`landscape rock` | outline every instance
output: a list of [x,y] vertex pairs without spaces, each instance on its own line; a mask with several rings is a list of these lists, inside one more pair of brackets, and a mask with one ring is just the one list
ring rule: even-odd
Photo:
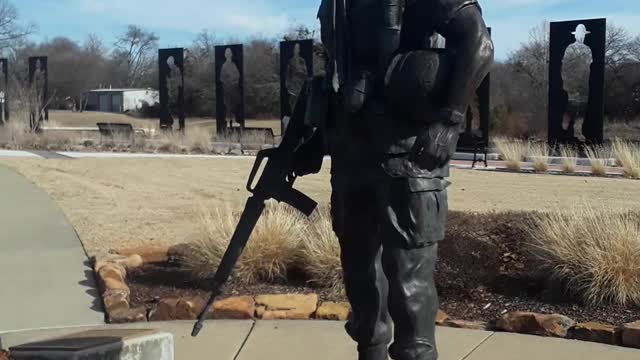
[[156,308],[150,312],[149,319],[151,321],[191,320],[195,320],[200,314],[205,304],[204,300],[197,297],[191,298],[172,298],[160,300]]
[[436,318],[436,324],[439,325],[443,325],[445,321],[449,319],[449,316],[444,311],[440,310],[439,309]]
[[496,325],[496,329],[510,332],[551,337],[556,337],[565,338],[571,328],[575,326],[575,321],[565,316],[556,314],[550,315],[540,314],[528,312],[515,312],[506,314],[497,321]]
[[110,262],[108,262],[104,260],[100,260],[96,259],[94,265],[94,270],[96,273],[104,266],[109,263]]
[[297,294],[288,294],[286,295],[265,295],[257,296],[255,300],[256,304],[256,313],[259,318],[265,320],[308,320],[316,311],[318,303],[318,294],[303,295]]
[[147,321],[147,312],[145,306],[141,306],[136,308],[130,309],[119,309],[115,311],[109,313],[109,321],[111,324],[134,323]]
[[125,281],[126,271],[123,266],[116,264],[112,263],[108,263],[103,265],[98,272],[98,280],[104,291],[113,290],[129,290],[128,286],[127,286]]
[[349,303],[343,302],[338,303],[334,302],[323,302],[316,312],[316,319],[325,320],[344,321],[348,320],[348,318],[351,312],[351,307]]
[[474,330],[487,330],[488,326],[487,322],[475,321],[453,320],[446,320],[443,324],[444,326],[454,328]]
[[129,298],[129,290],[107,290],[103,295],[103,301],[107,314],[118,310],[128,310],[130,305]]
[[144,262],[143,257],[137,254],[135,254],[128,257],[126,263],[126,268],[129,269],[138,268],[143,266]]
[[213,319],[234,319],[236,320],[253,319],[255,315],[255,310],[256,308],[254,299],[249,296],[242,296],[240,297],[233,297],[215,302],[209,317]]
[[109,262],[99,267],[98,274],[103,278],[111,278],[120,280],[124,280],[126,276],[126,270],[124,266],[120,264],[116,263]]
[[176,312],[176,307],[180,299],[174,298],[168,299],[161,299],[157,305],[156,308],[151,311],[149,315],[149,321],[165,321],[176,320],[175,316]]
[[178,302],[175,309],[176,309],[175,318],[179,320],[193,320],[197,319],[200,314],[205,306],[205,302],[202,298],[198,297],[192,297],[188,298],[181,298]]
[[126,269],[127,257],[119,255],[110,255],[110,256],[98,258],[95,261],[94,267],[94,271],[99,272],[104,266],[109,265],[117,265],[113,268],[120,273],[122,277],[126,277]]
[[633,323],[627,324],[622,327],[622,342],[624,346],[636,348],[640,348],[640,321],[638,321]]
[[103,280],[103,287],[105,291],[112,290],[129,290],[129,288],[127,284],[122,280],[110,278],[107,278]]
[[573,328],[571,337],[576,340],[601,343],[612,345],[620,345],[622,342],[622,329],[611,325],[600,324],[598,323],[590,322],[588,323],[578,324]]
[[155,263],[164,262],[168,261],[169,246],[143,246],[141,247],[121,250],[117,251],[118,254],[127,257],[134,255],[138,255],[142,258],[144,263]]

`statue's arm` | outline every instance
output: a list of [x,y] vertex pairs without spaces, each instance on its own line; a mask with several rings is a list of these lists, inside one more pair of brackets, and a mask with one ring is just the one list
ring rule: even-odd
[[447,47],[453,54],[452,58],[453,66],[453,75],[445,101],[445,111],[453,113],[450,119],[456,123],[464,121],[464,114],[477,89],[490,70],[494,57],[494,46],[480,10],[475,6],[467,6],[459,11],[457,15],[445,26],[442,32],[447,41]]

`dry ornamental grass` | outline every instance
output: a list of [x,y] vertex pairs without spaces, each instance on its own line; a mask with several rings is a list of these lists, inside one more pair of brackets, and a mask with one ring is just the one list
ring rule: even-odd
[[341,264],[341,252],[339,243],[332,227],[332,221],[329,207],[325,207],[320,208],[312,217],[309,221],[310,223],[306,229],[304,238],[299,247],[297,253],[298,266],[310,280],[310,283],[326,288],[331,289],[333,294],[339,295],[344,293],[343,275]]
[[[526,218],[523,228],[527,234],[523,238],[525,248],[551,276],[565,282],[574,293],[582,295],[587,303],[598,305],[613,303],[628,306],[640,305],[640,213],[627,213],[611,210],[597,210],[593,207],[586,205],[571,210],[546,213],[535,213]],[[334,295],[344,295],[339,243],[332,229],[328,207],[323,207],[307,220],[285,205],[268,205],[264,216],[259,223],[235,270],[236,282],[249,285],[285,281],[292,270],[301,270],[306,279],[315,286],[331,290]],[[220,209],[203,214],[200,228],[190,252],[183,256],[180,263],[198,277],[205,278],[212,276],[222,257],[237,223],[238,217],[229,211]],[[451,228],[448,236],[464,236],[465,232]],[[471,236],[475,240],[482,234],[474,232]]]
[[611,150],[609,147],[596,145],[598,146],[592,146],[586,147],[585,151],[590,163],[591,167],[591,171],[593,175],[598,176],[605,176],[606,174],[608,161],[611,157]]
[[[286,281],[288,272],[292,267],[295,261],[295,256],[305,225],[300,216],[288,206],[279,204],[268,206],[259,221],[235,269],[235,277],[238,282],[249,285],[261,282]],[[197,277],[206,278],[213,276],[224,255],[239,220],[239,213],[226,209],[217,208],[213,211],[202,211],[199,226],[190,250],[178,260],[183,266]]]
[[531,253],[557,278],[567,282],[570,288],[583,295],[587,302],[593,304],[616,303],[624,305],[640,305],[640,240],[640,213],[623,213],[610,210],[596,210],[592,207],[586,206],[563,212],[541,214],[537,215],[534,222],[530,227]]
[[577,168],[578,154],[577,150],[573,146],[563,145],[560,148],[560,155],[562,158],[562,170],[564,173],[571,174],[575,173]]
[[528,147],[527,143],[523,141],[518,139],[496,138],[494,142],[496,149],[500,155],[501,159],[505,161],[507,168],[514,171],[520,171],[521,167],[521,163],[527,153]]
[[635,179],[640,179],[640,145],[617,138],[613,142],[613,154],[616,160],[617,165],[623,168],[624,174],[627,177]]
[[528,153],[532,159],[533,165],[534,170],[539,173],[543,173],[548,171],[549,167],[549,147],[546,143],[540,142],[529,144],[529,148]]

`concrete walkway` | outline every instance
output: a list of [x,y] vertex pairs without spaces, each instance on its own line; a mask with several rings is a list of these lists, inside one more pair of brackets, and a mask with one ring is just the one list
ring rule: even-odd
[[[342,322],[306,321],[209,321],[198,338],[193,338],[189,335],[194,322],[177,322],[119,325],[109,325],[108,328],[131,328],[159,330],[172,333],[174,337],[177,360],[351,360],[357,359],[354,345],[344,332]],[[511,334],[444,328],[439,328],[437,334],[441,360],[601,360],[605,359],[618,360],[636,360],[640,358],[640,350],[589,343]],[[0,334],[0,345],[6,349],[14,346],[86,330],[85,328],[50,330],[18,333]]]
[[91,269],[87,264],[87,258],[75,231],[67,221],[63,213],[45,192],[30,183],[24,178],[0,165],[0,331],[67,326],[104,324],[104,317]]

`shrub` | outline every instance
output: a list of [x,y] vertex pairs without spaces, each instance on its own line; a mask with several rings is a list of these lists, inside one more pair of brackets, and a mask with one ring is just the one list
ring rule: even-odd
[[[304,220],[292,209],[288,205],[272,204],[266,207],[265,212],[258,222],[254,231],[235,269],[235,282],[249,285],[262,281],[271,282],[286,280],[288,272],[293,266],[297,249],[305,226]],[[198,278],[208,278],[213,276],[224,255],[239,220],[239,214],[228,210],[217,209],[213,211],[203,211],[200,216],[196,237],[191,245],[191,250],[180,257],[179,261],[185,269],[193,273]]]
[[303,240],[298,248],[297,265],[309,279],[309,283],[322,287],[332,289],[332,293],[336,295],[344,293],[344,289],[343,276],[341,262],[341,250],[337,237],[333,231],[330,211],[328,207],[322,207],[315,213],[309,221],[309,225],[305,231]]
[[527,143],[521,140],[517,139],[500,138],[496,138],[494,141],[495,146],[502,160],[506,162],[506,167],[511,170],[518,171],[521,169],[521,163],[525,156],[528,148]]
[[584,149],[589,160],[591,167],[591,171],[593,175],[598,176],[606,176],[607,164],[608,160],[611,154],[610,148],[603,146],[589,146]]
[[613,142],[613,154],[617,165],[622,167],[626,177],[637,179],[640,179],[640,145],[617,138]]
[[576,172],[578,155],[577,151],[574,147],[570,146],[562,145],[560,148],[560,155],[562,158],[562,171],[565,173],[572,174]]
[[180,152],[182,146],[182,142],[179,134],[174,133],[170,132],[161,133],[156,141],[156,145],[155,150],[156,152],[169,153],[176,153]]
[[189,152],[203,154],[211,153],[213,148],[212,145],[212,136],[207,130],[202,128],[195,127],[193,128],[186,128],[183,141]]
[[569,288],[584,296],[585,300],[591,304],[600,304],[612,302],[624,305],[640,305],[640,299],[640,244],[640,214],[634,213],[623,214],[608,210],[598,210],[582,205],[569,212],[538,214],[530,229],[530,251],[554,277],[567,282]]
[[546,143],[540,142],[529,144],[529,148],[528,152],[530,157],[532,158],[533,166],[534,170],[539,173],[543,173],[548,171],[549,165],[549,147]]

